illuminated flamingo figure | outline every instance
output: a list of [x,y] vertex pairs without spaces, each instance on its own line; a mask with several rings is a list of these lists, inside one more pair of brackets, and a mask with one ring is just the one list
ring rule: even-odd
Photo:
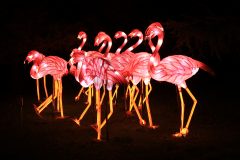
[[53,76],[53,94],[52,94],[43,102],[38,106],[35,106],[35,111],[37,112],[38,116],[53,100],[57,98],[57,111],[60,111],[60,118],[64,118],[62,103],[62,76],[68,73],[67,64],[67,62],[63,59],[59,57],[55,56],[46,56],[48,57],[44,57],[39,65],[32,68],[32,78],[37,79],[41,78],[49,74]]
[[[149,75],[149,70],[150,60],[152,65],[157,65],[160,61],[160,57],[159,50],[163,42],[164,32],[162,25],[158,22],[154,22],[148,26],[145,32],[146,39],[150,40],[149,41],[149,45],[153,53],[151,54],[144,52],[136,53],[135,55],[132,69],[133,73],[133,83],[137,84],[141,81],[140,80],[144,82],[145,90],[145,97],[142,101],[143,104],[145,102],[147,110],[147,112],[149,123],[149,127],[154,128],[154,129],[159,126],[153,125],[150,107],[149,102],[149,95],[152,90],[152,87],[150,82],[151,78],[150,73]],[[153,45],[152,40],[156,35],[158,38],[156,47]],[[140,38],[144,38],[141,35],[141,31],[136,31]],[[129,112],[131,111],[131,107],[130,105]],[[140,99],[141,101],[141,96]]]
[[[118,73],[110,64],[108,60],[101,57],[98,57],[95,55],[92,56],[88,56],[84,57],[83,61],[81,61],[85,63],[78,62],[81,66],[81,72],[79,72],[79,82],[84,86],[90,86],[93,82],[96,90],[96,101],[97,119],[96,127],[95,125],[93,126],[96,130],[98,134],[97,136],[97,140],[101,140],[101,132],[102,126],[103,128],[106,123],[107,119],[109,119],[113,111],[112,104],[110,100],[110,112],[107,117],[107,118],[102,121],[101,118],[101,100],[102,98],[100,94],[100,90],[103,85],[106,85],[108,90],[109,90],[109,97],[111,100],[111,89],[110,91],[111,86],[115,83],[125,83],[125,78]],[[78,122],[80,124],[81,119],[78,119],[74,122]],[[85,114],[87,110],[85,109],[84,113],[81,115]]]
[[[134,54],[134,58],[132,59],[130,63],[131,65],[129,68],[132,78],[131,80],[133,84],[132,93],[135,94],[135,90],[140,81],[142,81],[144,82],[145,90],[145,97],[143,100],[143,102],[145,102],[147,110],[148,117],[149,123],[149,127],[154,129],[155,128],[158,126],[154,125],[153,126],[152,119],[149,103],[149,95],[152,89],[150,82],[151,78],[149,71],[149,63],[152,56],[156,56],[157,58],[157,55],[153,55],[149,53],[145,52],[139,52]],[[143,35],[141,31],[137,29],[134,30],[134,31],[141,41],[143,40]],[[134,105],[136,97],[138,94],[138,90],[136,94],[134,97],[132,105],[131,102],[128,113],[129,114],[131,114],[131,110],[133,105]],[[133,49],[129,49],[130,51]],[[160,55],[159,58],[160,60]],[[150,86],[150,90],[149,88]]]
[[[131,67],[135,54],[131,51],[135,48],[141,44],[143,40],[143,36],[141,32],[137,29],[135,29],[131,31],[128,36],[132,38],[134,37],[138,37],[138,41],[134,44],[128,48],[123,52],[122,52],[121,51],[124,46],[126,45],[127,41],[127,36],[124,32],[120,31],[116,32],[115,37],[116,38],[124,37],[124,41],[123,43],[116,51],[117,56],[116,56],[112,59],[112,63],[114,67],[124,75],[128,81],[131,81],[132,79]],[[130,84],[128,84],[125,95],[125,99],[127,99],[128,93],[129,91],[130,98],[130,111],[134,105],[136,105],[135,101],[137,97],[139,90],[137,87],[137,86],[130,87]],[[139,114],[138,108],[136,111],[138,115],[139,118],[140,116],[140,112]],[[135,88],[137,91],[137,93],[134,97],[135,92]],[[130,114],[130,112],[126,112],[129,114]],[[140,118],[140,122],[142,121]],[[119,54],[120,52],[121,52],[121,54]]]
[[[85,51],[83,50],[82,49],[85,44],[87,40],[87,35],[84,31],[80,31],[78,34],[78,37],[77,37],[80,41],[81,39],[81,43],[77,49],[78,50],[74,49],[73,50],[70,55],[70,57],[72,57],[74,53],[75,52],[80,55],[84,54]],[[79,92],[77,96],[75,97],[75,101],[79,100],[81,93],[84,92],[84,87],[82,87]],[[72,66],[76,63],[76,62],[74,63],[69,63],[71,66],[71,68],[72,72],[74,72],[76,71],[77,72],[75,69],[77,68]],[[77,74],[78,75],[77,73],[75,79],[76,78],[78,77]],[[78,52],[81,51],[83,52]],[[85,92],[86,93],[89,91]],[[72,74],[76,74],[74,73]]]
[[[94,56],[96,59],[96,57],[100,58],[101,56],[103,59],[104,55],[99,52],[95,51],[83,51],[82,48],[86,42],[87,36],[85,32],[81,31],[78,36],[79,39],[83,38],[83,40],[79,48],[77,49],[73,49],[72,54],[71,52],[71,57],[69,61],[70,67],[70,71],[75,77],[76,81],[80,83],[82,87],[82,88],[79,93],[75,98],[75,100],[79,100],[80,95],[85,87],[89,89],[84,93],[87,93],[88,96],[87,105],[82,113],[79,118],[74,118],[73,120],[76,124],[80,125],[80,122],[83,118],[87,112],[90,107],[92,103],[93,90],[93,86],[94,80],[93,82],[94,76],[90,75],[92,74],[88,75],[88,71],[90,66],[89,63],[92,63]],[[105,40],[99,50],[100,52],[105,47],[107,42]],[[105,86],[104,89],[103,95],[100,102],[102,104],[103,99],[105,95]],[[99,39],[99,33],[97,37],[96,35],[95,41],[98,41]],[[74,65],[77,64],[77,67]]]
[[[151,77],[157,81],[165,81],[174,84],[178,87],[178,90],[181,102],[181,123],[180,130],[178,133],[174,134],[174,136],[179,137],[185,136],[188,134],[189,130],[188,130],[197,101],[196,99],[186,84],[186,80],[190,78],[198,72],[199,68],[200,68],[212,74],[214,74],[214,72],[205,64],[199,61],[193,59],[187,56],[181,55],[174,55],[166,57],[165,58],[161,60],[159,64],[155,65],[151,62],[150,67],[150,71]],[[182,94],[182,88],[184,88],[193,101],[193,103],[187,122],[185,126],[184,125],[185,106]]]
[[[24,62],[25,65],[26,61],[29,62],[27,63],[33,62],[33,65],[30,71],[31,78],[33,73],[34,75],[34,68],[40,64],[42,60],[45,56],[37,51],[35,50],[33,50],[29,52]],[[39,84],[39,79],[36,79],[36,83],[37,93],[38,101],[40,101],[40,97]],[[44,89],[46,97],[47,99],[48,95],[46,84],[46,76],[43,77],[44,83]]]
[[[104,40],[108,42],[108,45],[105,54],[105,58],[106,56],[108,60],[111,61],[111,65],[112,65],[114,69],[116,69],[119,73],[125,77],[123,71],[118,69],[119,63],[124,62],[122,61],[120,62],[115,60],[118,59],[119,61],[119,59],[115,57],[122,57],[123,55],[124,54],[120,54],[114,55],[116,54],[112,53],[109,52],[112,44],[111,38],[104,32],[99,32],[98,36],[96,36],[100,38],[96,40],[98,41],[95,41],[95,45],[98,45],[104,41]],[[135,103],[135,101],[134,100],[133,105],[135,110],[137,114],[139,121],[141,125],[145,125],[145,120],[143,120]],[[127,50],[125,56],[126,54],[130,55],[129,54],[134,47],[129,47],[132,49]],[[133,100],[134,90],[131,95],[130,93],[130,98],[132,102]],[[111,91],[112,89],[112,85],[114,84],[110,84],[108,88],[108,91]],[[110,104],[112,100],[111,96],[109,100],[110,102]],[[127,67],[126,64],[124,70],[127,70]],[[125,58],[129,58],[127,55]],[[110,105],[111,109],[109,110],[112,110],[112,105],[111,107]],[[127,63],[128,66],[131,64]],[[112,113],[112,111],[109,113],[111,113],[110,116]],[[135,30],[134,32],[131,33],[135,33]],[[126,82],[128,79],[127,77]],[[134,54],[132,53],[131,53],[132,55]],[[111,92],[108,93],[111,94]],[[121,49],[121,46],[120,47]]]

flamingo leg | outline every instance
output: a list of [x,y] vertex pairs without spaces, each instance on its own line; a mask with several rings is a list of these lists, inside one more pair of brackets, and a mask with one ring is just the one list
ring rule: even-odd
[[173,136],[178,137],[182,137],[183,134],[182,133],[184,122],[184,118],[185,106],[183,97],[181,88],[182,87],[178,86],[178,90],[181,103],[181,121],[180,132],[174,134]]
[[80,98],[80,96],[84,90],[84,87],[82,87],[79,92],[77,96],[75,97],[75,101],[78,101]]
[[38,103],[40,101],[40,97],[39,88],[39,79],[36,79],[36,83],[37,91]]
[[197,102],[196,98],[194,96],[188,88],[185,88],[185,89],[189,95],[192,99],[193,100],[193,104],[192,108],[190,112],[190,114],[187,121],[185,128],[183,128],[183,133],[186,129],[186,132],[188,132],[188,128],[190,124],[192,117],[194,111],[196,106]]
[[130,95],[131,101],[134,108],[137,114],[139,121],[140,125],[145,125],[146,123],[144,119],[142,117],[136,104],[134,99],[133,94],[136,88],[136,85],[133,85],[133,89],[131,90],[133,90],[131,94]]
[[103,86],[103,94],[101,98],[100,104],[102,104],[103,100],[105,96],[105,91],[106,93],[105,89],[106,91],[105,86]]
[[101,140],[101,109],[100,94],[100,90],[96,90],[96,103],[97,117],[97,129],[96,127],[97,131],[97,140]]
[[44,83],[44,87],[46,98],[48,97],[48,93],[46,85],[46,76],[44,76],[43,79]]
[[[115,98],[114,104],[116,104],[117,94],[118,92],[119,85],[118,84],[115,85],[115,89],[113,94],[112,99],[114,99]],[[115,98],[116,97],[116,98]]]
[[108,119],[110,119],[110,118],[113,113],[113,99],[112,92],[110,89],[109,94],[109,101],[110,111],[108,115],[107,114],[107,118],[105,118],[101,125],[101,128],[105,125]]
[[60,114],[61,118],[64,118],[64,114],[62,100],[62,81],[60,80],[58,80],[59,88],[59,92],[58,90],[59,94],[58,100],[59,98],[59,103],[60,107],[59,105],[60,110]]
[[43,102],[37,107],[35,107],[35,110],[39,116],[41,112],[52,102],[57,98],[57,94],[55,90],[57,89],[57,86],[54,85],[56,85],[56,81],[54,80],[53,84],[54,83],[53,89],[54,87],[53,94],[51,95]]
[[[149,127],[154,129],[158,127],[159,126],[153,125],[152,119],[151,112],[150,108],[148,95],[150,94],[152,88],[150,82],[149,85],[145,85],[145,91],[146,97],[145,98],[147,111],[149,122]],[[148,86],[150,86],[150,89],[148,89]]]
[[88,91],[88,104],[78,119],[73,119],[74,122],[80,126],[80,122],[83,118],[90,107],[92,102],[92,98],[91,94],[92,96],[91,90],[92,92],[92,86],[90,86],[87,91]]
[[146,91],[146,95],[144,99],[143,100],[143,104],[146,100],[146,96],[147,98],[152,90],[152,86],[149,82],[148,86],[149,84],[149,89],[150,90]]
[[143,104],[144,103],[143,98],[144,91],[143,84],[144,86],[143,81],[142,79],[141,81],[141,85],[140,96],[138,106],[140,110],[142,110]]
[[[134,93],[135,95],[132,100],[131,98],[130,101],[131,103],[130,104],[129,111],[130,113],[133,107],[133,100],[135,104],[136,100],[136,99],[139,93],[139,91],[138,87],[134,85],[132,88],[131,94],[133,97]],[[135,92],[136,89],[136,94]]]
[[60,104],[59,97],[60,85],[58,81],[59,80],[55,80],[54,82],[55,88],[54,87],[55,92],[54,93],[56,94],[57,100],[57,112],[60,112]]
[[52,102],[52,96],[51,94],[48,98],[37,107],[35,107],[35,111],[39,114],[48,106],[46,105],[50,105],[48,104]]

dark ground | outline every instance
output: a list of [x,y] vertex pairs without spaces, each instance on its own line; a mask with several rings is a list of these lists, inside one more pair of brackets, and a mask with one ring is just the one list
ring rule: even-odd
[[[176,93],[175,87],[170,84],[153,82],[154,87],[150,99],[154,123],[160,126],[154,130],[147,127],[140,126],[136,117],[127,117],[124,111],[124,100],[122,97],[123,89],[120,90],[118,99],[113,116],[108,122],[108,126],[103,128],[103,141],[100,142],[96,141],[96,132],[89,126],[95,122],[96,113],[93,106],[87,114],[79,128],[70,118],[79,116],[84,104],[82,102],[74,102],[73,98],[79,89],[70,75],[63,79],[64,92],[63,99],[65,114],[68,118],[61,120],[54,119],[52,114],[51,105],[42,113],[43,119],[37,116],[33,108],[33,104],[37,102],[33,80],[29,78],[24,79],[29,83],[23,83],[24,87],[30,84],[32,88],[28,87],[20,94],[15,97],[8,97],[2,106],[1,111],[1,152],[10,158],[16,156],[20,158],[39,159],[47,158],[48,159],[101,159],[153,159],[157,158],[170,159],[232,159],[239,156],[239,105],[237,94],[230,91],[235,87],[234,83],[228,83],[221,74],[213,78],[201,70],[193,77],[188,82],[189,87],[196,96],[198,103],[190,127],[190,132],[188,136],[184,138],[175,138],[170,136],[177,131],[180,123],[180,109],[177,104]],[[185,94],[186,105],[186,112],[190,108],[191,102]],[[103,117],[106,110],[106,102],[103,106]],[[222,84],[229,84],[228,86]]]
[[[103,141],[99,142],[95,140],[96,132],[89,126],[95,122],[96,113],[93,105],[79,127],[72,122],[71,118],[78,116],[84,107],[84,100],[74,103],[74,98],[80,87],[72,76],[63,77],[63,102],[65,114],[68,118],[61,120],[54,119],[50,105],[42,114],[45,119],[38,117],[33,108],[33,104],[37,104],[35,82],[29,75],[30,65],[22,65],[28,51],[35,49],[48,54],[55,54],[66,59],[73,48],[80,44],[75,35],[81,30],[85,30],[91,38],[89,44],[98,31],[103,30],[112,35],[116,30],[129,31],[139,26],[142,30],[153,21],[166,21],[172,18],[179,20],[184,14],[201,17],[202,9],[192,8],[188,10],[178,4],[168,7],[162,7],[162,10],[152,9],[151,3],[145,4],[136,4],[132,2],[126,5],[108,10],[99,8],[99,3],[93,6],[89,12],[84,12],[89,6],[82,10],[74,5],[60,2],[55,5],[41,5],[35,4],[30,7],[21,3],[8,3],[12,4],[1,8],[2,23],[1,60],[1,77],[0,130],[1,146],[0,155],[7,155],[8,158],[23,159],[128,159],[229,159],[235,159],[240,156],[239,138],[240,134],[239,122],[240,112],[238,75],[239,71],[239,49],[231,49],[219,59],[211,55],[203,55],[201,60],[211,66],[217,74],[213,77],[201,70],[186,82],[198,101],[189,130],[189,135],[184,138],[174,138],[170,136],[178,130],[180,123],[180,108],[177,103],[175,86],[164,82],[160,83],[152,81],[153,90],[150,96],[150,101],[154,123],[160,126],[154,130],[139,125],[136,117],[127,117],[124,110],[123,87],[121,89],[115,110],[107,126],[103,128]],[[191,107],[191,101],[185,93],[186,111]],[[141,7],[145,14],[139,14],[132,9]],[[225,14],[224,10],[214,7],[213,11],[218,10]],[[103,108],[103,117],[107,106],[105,101]],[[165,46],[170,46],[166,39]],[[237,10],[234,6],[231,13]],[[129,11],[118,15],[124,10]],[[143,115],[146,120],[146,116],[143,109]],[[203,6],[204,2],[196,6]],[[49,76],[48,82],[52,80]],[[208,13],[204,12],[205,17]]]

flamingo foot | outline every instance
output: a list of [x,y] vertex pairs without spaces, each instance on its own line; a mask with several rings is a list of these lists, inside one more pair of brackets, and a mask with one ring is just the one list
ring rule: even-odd
[[33,103],[34,109],[35,111],[38,116],[42,119],[44,119],[40,114],[40,113],[36,105],[34,104]]
[[81,97],[77,96],[75,97],[75,101],[79,101],[79,98]]
[[146,121],[142,119],[143,120],[139,120],[139,122],[141,126],[145,126],[146,125]]
[[142,110],[142,105],[138,106],[138,108],[141,112]]
[[153,126],[149,126],[149,128],[154,129],[156,129],[160,126],[156,125],[151,125]]
[[75,119],[71,119],[79,126],[80,126],[80,122],[77,118],[73,118]]
[[178,138],[179,137],[186,137],[189,131],[187,128],[184,128],[180,130],[181,131],[174,134],[173,135],[173,136]]

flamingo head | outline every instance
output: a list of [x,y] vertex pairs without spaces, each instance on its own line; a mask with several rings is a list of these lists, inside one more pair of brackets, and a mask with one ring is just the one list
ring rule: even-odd
[[115,39],[121,38],[122,37],[126,39],[127,37],[126,33],[122,31],[117,31],[114,36]]
[[77,38],[79,39],[83,39],[87,38],[87,34],[83,31],[80,31]]
[[33,61],[37,63],[39,63],[45,56],[37,51],[35,50],[31,50],[28,54],[24,62],[24,65],[27,61],[29,63]]
[[129,34],[128,36],[132,38],[133,37],[143,37],[143,33],[138,29],[133,29]]
[[100,31],[102,32],[99,32],[97,36],[95,37],[94,46],[98,46],[105,41],[109,41],[107,42],[111,41],[110,35],[109,37],[105,32]]
[[163,35],[164,31],[163,27],[162,26],[159,22],[155,22],[150,25],[149,26],[146,30],[145,33],[145,39],[148,39],[153,38],[158,35],[159,37],[159,35]]

